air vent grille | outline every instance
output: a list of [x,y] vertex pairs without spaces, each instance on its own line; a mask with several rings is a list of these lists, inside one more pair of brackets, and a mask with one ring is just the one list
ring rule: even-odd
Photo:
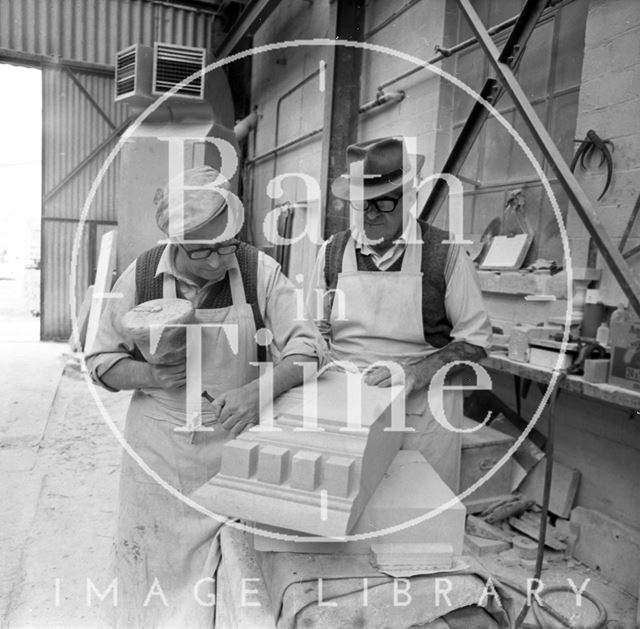
[[116,84],[116,97],[128,94],[133,93],[135,89],[135,77],[137,50],[134,46],[117,53],[116,62],[115,78]]
[[[205,67],[205,49],[192,48],[162,44],[156,44],[155,59],[155,67],[153,93],[165,93],[184,80]],[[176,95],[198,98],[203,98],[204,75],[200,75],[185,86],[177,91]]]

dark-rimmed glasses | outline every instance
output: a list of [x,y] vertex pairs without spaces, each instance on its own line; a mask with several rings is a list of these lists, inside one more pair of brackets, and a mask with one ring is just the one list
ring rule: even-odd
[[221,255],[229,255],[233,254],[237,251],[239,244],[238,242],[230,242],[214,246],[202,247],[194,249],[188,249],[182,244],[179,245],[184,251],[190,260],[202,260],[208,258],[213,253]]
[[381,197],[376,199],[364,200],[356,204],[352,202],[350,204],[355,210],[364,212],[368,211],[371,207],[375,207],[376,210],[383,213],[393,212],[396,208],[399,202],[402,197],[395,198],[393,197]]

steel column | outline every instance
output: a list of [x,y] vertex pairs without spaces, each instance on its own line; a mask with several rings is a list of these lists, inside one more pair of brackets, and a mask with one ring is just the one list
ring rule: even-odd
[[[346,169],[346,147],[356,141],[360,103],[360,82],[362,63],[362,49],[342,46],[334,46],[327,49],[326,72],[326,85],[322,148],[321,175],[322,206],[325,210],[324,223],[324,233],[325,237],[348,227],[348,213],[345,202],[334,197],[330,191],[331,182]],[[365,0],[336,0],[331,6],[332,14],[332,30],[330,38],[358,41],[362,41],[364,33]]]
[[[504,88],[509,94],[536,142],[550,164],[571,202],[636,313],[640,316],[640,285],[633,275],[624,258],[612,242],[587,196],[578,183],[551,137],[532,106],[509,65],[505,62],[477,13],[469,0],[457,0],[458,4],[465,15],[471,28],[488,58]],[[540,0],[529,0],[523,9],[523,13],[529,11],[540,3]]]

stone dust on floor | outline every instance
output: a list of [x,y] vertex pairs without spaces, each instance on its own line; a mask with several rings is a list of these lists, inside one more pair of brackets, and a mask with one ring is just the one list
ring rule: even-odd
[[[93,594],[91,604],[87,605],[87,591],[93,586],[102,593],[108,585],[108,564],[114,527],[121,449],[99,410],[84,376],[77,367],[65,362],[66,344],[35,343],[1,347],[11,355],[11,366],[2,369],[2,384],[12,402],[3,411],[0,424],[0,498],[3,504],[12,506],[0,515],[2,559],[0,563],[0,627],[63,627],[67,629],[97,626],[98,596]],[[130,393],[115,394],[96,389],[110,416],[122,428]]]
[[[593,596],[602,603],[607,613],[607,621],[603,626],[609,629],[637,629],[636,618],[637,600],[635,596],[624,592],[614,584],[604,579],[599,573],[572,559],[564,559],[561,553],[546,552],[540,581],[542,601],[547,603],[578,627],[590,626],[598,617],[597,608],[584,597],[577,606],[578,597],[572,592],[544,595],[544,589],[556,586],[566,586],[571,588],[571,583],[579,592],[583,587],[585,592]],[[526,592],[527,588],[527,580],[533,578],[534,568],[525,568],[513,559],[514,551],[507,551],[497,554],[488,554],[477,558],[490,574],[505,585],[511,582]],[[525,601],[524,596],[517,593],[511,588],[507,588],[517,602],[516,608],[519,612]],[[562,627],[559,623],[543,613],[539,616],[550,627]],[[525,619],[526,626],[538,627],[531,610]],[[533,582],[530,587],[531,591],[537,588]]]

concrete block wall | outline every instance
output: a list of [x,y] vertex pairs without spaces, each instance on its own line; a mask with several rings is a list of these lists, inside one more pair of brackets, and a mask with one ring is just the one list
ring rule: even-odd
[[[426,158],[421,174],[426,177],[439,169],[448,153],[450,141],[450,112],[447,107],[442,108],[442,100],[448,97],[446,80],[428,69],[423,69],[409,77],[389,86],[385,91],[404,91],[406,95],[402,102],[370,111],[361,116],[358,134],[360,140],[396,134],[416,137],[418,149]],[[415,5],[385,27],[366,40],[370,44],[385,47],[425,61],[434,56],[434,46],[444,44],[447,12],[450,8],[446,2],[429,0]],[[363,61],[363,73],[361,87],[361,103],[374,99],[379,85],[417,66],[413,63],[393,55],[380,52],[365,51]],[[401,3],[376,0],[367,5],[365,32],[371,31],[401,7]],[[431,187],[429,183],[423,187],[419,198],[425,200]]]
[[[584,57],[576,137],[582,139],[591,128],[601,137],[612,141],[615,147],[613,154],[614,173],[610,189],[601,201],[596,201],[605,183],[606,168],[597,168],[597,159],[589,170],[576,169],[576,175],[591,199],[609,235],[617,246],[623,233],[640,188],[640,3],[636,0],[591,0],[586,25]],[[570,210],[567,223],[574,266],[586,266],[588,234],[574,210]],[[616,305],[625,299],[610,271],[599,255],[597,265],[603,269],[602,294],[605,303]],[[627,247],[631,248],[640,242],[640,226],[634,229]],[[640,255],[629,260],[636,275],[640,273]]]
[[[252,83],[252,105],[258,107],[259,119],[251,154],[256,155],[323,125],[325,99],[317,77],[281,102],[280,127],[276,137],[276,114],[277,100],[300,80],[318,68],[321,60],[326,57],[326,49],[307,45],[259,54],[253,58]],[[417,136],[418,150],[427,157],[422,174],[429,174],[445,160],[450,141],[448,110],[441,114],[440,78],[426,69],[393,86],[388,90],[404,90],[407,96],[402,103],[381,108],[362,115],[358,132],[360,141],[385,135],[402,134]],[[273,202],[266,194],[267,184],[274,175],[289,172],[300,172],[311,175],[320,183],[321,169],[322,136],[318,136],[278,155],[276,168],[271,156],[250,169],[251,189],[246,202],[252,209],[251,231],[254,240],[261,248],[269,245],[263,232],[264,215],[275,205],[285,201],[302,202],[308,199],[303,183],[292,179],[284,184],[284,197]],[[368,39],[368,43],[387,47],[424,59],[433,55],[434,45],[443,43],[447,2],[429,0],[417,4]],[[331,1],[284,0],[254,36],[254,46],[297,39],[323,38],[329,36]],[[361,103],[372,100],[380,83],[415,66],[392,55],[380,52],[364,51],[362,76],[353,80],[361,80]],[[366,7],[365,32],[369,32],[399,9],[403,3],[373,0]],[[301,256],[292,252],[290,278],[310,267],[302,258],[315,255],[315,247],[308,247]],[[429,192],[426,185],[422,197]]]
[[[252,105],[258,108],[259,118],[251,154],[255,156],[322,126],[324,109],[324,94],[320,89],[319,78],[310,81],[281,101],[279,126],[276,138],[276,112],[279,99],[300,81],[319,68],[320,61],[326,56],[326,49],[312,46],[294,46],[253,56],[252,85]],[[255,243],[261,248],[270,245],[263,232],[264,217],[273,206],[286,202],[306,202],[308,195],[305,185],[297,178],[291,178],[283,183],[283,196],[273,202],[267,194],[267,185],[274,176],[286,173],[303,173],[319,179],[321,167],[321,135],[278,154],[275,167],[273,157],[267,158],[251,168],[252,188],[248,199],[252,212],[251,228]],[[254,48],[276,42],[292,42],[299,39],[324,38],[328,36],[330,6],[328,1],[307,2],[302,0],[284,0],[254,36]]]

